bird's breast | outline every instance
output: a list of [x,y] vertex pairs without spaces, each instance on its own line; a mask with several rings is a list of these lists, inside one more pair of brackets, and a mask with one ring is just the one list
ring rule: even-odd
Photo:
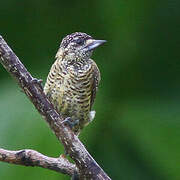
[[67,75],[64,82],[66,84],[67,88],[72,96],[73,96],[73,100],[77,101],[77,103],[84,103],[82,102],[87,100],[85,99],[88,99],[90,95],[92,83],[92,70],[91,66],[87,66],[82,69],[77,69],[73,67],[69,68],[68,71]]

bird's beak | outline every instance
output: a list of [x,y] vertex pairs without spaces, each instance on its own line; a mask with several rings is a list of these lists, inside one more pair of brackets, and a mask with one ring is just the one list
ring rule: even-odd
[[89,41],[88,39],[86,43],[87,45],[85,47],[86,51],[90,51],[105,43],[106,42],[108,41],[104,40],[99,40],[89,39]]

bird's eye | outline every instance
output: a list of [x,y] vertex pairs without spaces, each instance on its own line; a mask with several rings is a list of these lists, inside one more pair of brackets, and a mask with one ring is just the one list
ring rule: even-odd
[[78,45],[83,45],[84,41],[83,39],[77,39],[76,42]]

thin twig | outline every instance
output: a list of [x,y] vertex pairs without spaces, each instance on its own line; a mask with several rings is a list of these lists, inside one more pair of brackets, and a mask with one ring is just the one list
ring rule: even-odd
[[15,54],[9,47],[2,37],[0,35],[0,61],[4,67],[16,80],[25,93],[29,98],[39,112],[44,118],[47,122],[52,130],[56,135],[57,137],[62,143],[66,151],[75,162],[77,167],[78,167],[80,179],[85,180],[83,179],[104,180],[110,180],[110,179],[100,166],[96,162],[88,152],[84,146],[78,138],[71,130],[62,123],[61,122],[65,119],[56,112],[52,104],[48,100],[43,92],[43,90],[40,82],[31,76],[31,75],[24,66]]
[[0,161],[2,161],[19,165],[30,166],[37,166],[48,169],[56,171],[61,173],[70,175],[71,176],[73,175],[76,170],[77,172],[76,166],[68,161],[67,159],[62,156],[61,156],[58,158],[54,158],[46,156],[34,150],[28,149],[21,150],[17,151],[11,151],[3,149],[0,148]]

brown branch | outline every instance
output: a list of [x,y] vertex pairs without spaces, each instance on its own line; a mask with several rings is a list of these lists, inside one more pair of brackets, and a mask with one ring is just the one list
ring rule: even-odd
[[30,166],[37,166],[48,169],[56,171],[61,173],[70,175],[71,176],[73,175],[76,170],[77,172],[76,166],[68,161],[67,159],[62,156],[61,156],[58,158],[56,158],[48,157],[34,150],[27,149],[23,150],[15,151],[11,151],[3,149],[0,148],[0,161],[11,163],[19,165]]
[[19,85],[32,102],[41,115],[42,115],[49,125],[50,127],[57,137],[62,143],[66,151],[75,162],[77,167],[78,167],[80,180],[81,179],[106,180],[110,180],[110,179],[100,166],[96,162],[88,152],[84,146],[78,138],[71,130],[62,123],[61,122],[65,119],[56,112],[52,104],[48,100],[43,92],[41,84],[34,78],[31,75],[24,66],[15,54],[9,47],[2,37],[0,35],[0,61],[6,70],[15,78]]

